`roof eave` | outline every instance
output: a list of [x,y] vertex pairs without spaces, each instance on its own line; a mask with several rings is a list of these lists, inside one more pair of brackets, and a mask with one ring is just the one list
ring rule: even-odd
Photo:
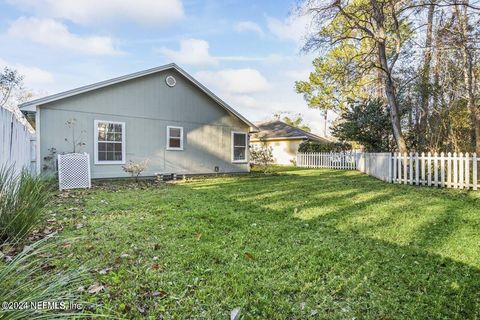
[[20,104],[19,108],[24,111],[36,111],[36,108],[44,104],[63,99],[97,89],[99,89],[107,86],[141,77],[170,69],[174,69],[196,85],[201,90],[209,96],[216,102],[250,127],[250,132],[257,132],[260,130],[255,125],[244,117],[234,109],[199,82],[184,70],[174,63],[170,63],[162,66],[145,70],[111,79],[84,86],[74,89],[66,91]]
[[308,139],[308,137],[304,136],[296,136],[292,137],[276,137],[258,138],[252,138],[251,141],[262,141],[262,140],[266,141],[270,141],[287,140],[299,140]]

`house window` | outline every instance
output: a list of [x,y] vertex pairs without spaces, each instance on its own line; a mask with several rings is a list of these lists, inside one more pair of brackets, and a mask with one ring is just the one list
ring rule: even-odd
[[183,127],[167,126],[167,150],[183,150]]
[[247,160],[247,134],[243,132],[232,132],[232,162],[246,162]]
[[125,123],[121,122],[116,122],[95,120],[95,133],[94,131],[95,139],[95,164],[125,164]]

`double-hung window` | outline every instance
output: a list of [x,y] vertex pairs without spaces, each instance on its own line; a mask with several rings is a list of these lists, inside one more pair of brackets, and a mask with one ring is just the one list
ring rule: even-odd
[[95,164],[125,164],[125,123],[121,122],[106,121],[100,120],[95,120],[94,124],[95,150]]
[[232,132],[232,162],[246,162],[247,160],[247,133],[241,132]]
[[167,150],[183,150],[183,127],[167,126]]

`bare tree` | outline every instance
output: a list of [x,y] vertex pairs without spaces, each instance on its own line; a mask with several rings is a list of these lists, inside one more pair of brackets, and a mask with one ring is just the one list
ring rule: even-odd
[[433,0],[428,7],[427,23],[425,44],[425,48],[422,67],[420,77],[420,113],[418,120],[417,140],[419,140],[419,145],[424,147],[429,116],[429,102],[431,89],[430,88],[430,76],[432,56],[433,26],[436,0]]
[[[393,75],[395,65],[398,60],[405,39],[402,30],[404,26],[406,1],[385,1],[373,0],[358,2],[335,0],[324,1],[320,0],[306,0],[301,4],[301,9],[304,13],[313,15],[313,20],[315,24],[315,30],[303,48],[308,51],[320,49],[324,46],[334,47],[340,44],[350,43],[361,49],[352,56],[352,61],[357,60],[355,68],[360,68],[369,73],[377,72],[377,88],[383,86],[384,93],[390,109],[392,128],[399,152],[406,152],[407,148],[400,123],[400,110],[396,95],[396,86]],[[378,87],[378,82],[382,83]]]
[[19,74],[16,70],[5,67],[0,74],[0,108],[5,106],[8,102],[13,90],[16,88],[21,88],[23,81],[23,76],[19,75]]
[[476,153],[480,155],[480,113],[476,104],[476,80],[474,76],[473,58],[474,54],[472,46],[471,47],[469,19],[468,13],[469,1],[465,0],[455,5],[455,11],[458,22],[459,45],[462,55],[462,65],[466,95],[467,106],[470,113],[471,125],[472,145]]

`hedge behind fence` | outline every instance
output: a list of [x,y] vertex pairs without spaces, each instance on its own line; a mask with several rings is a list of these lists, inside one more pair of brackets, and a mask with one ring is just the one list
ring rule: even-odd
[[352,147],[349,143],[341,142],[322,143],[310,141],[303,141],[299,146],[298,152],[304,153],[305,152],[341,152],[350,151]]

